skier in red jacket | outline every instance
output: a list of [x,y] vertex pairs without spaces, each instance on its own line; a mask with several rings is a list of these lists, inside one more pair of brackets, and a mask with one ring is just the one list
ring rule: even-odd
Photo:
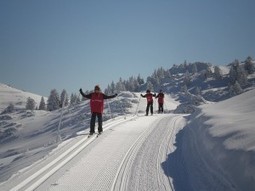
[[102,124],[102,115],[104,107],[104,99],[108,99],[113,98],[117,96],[117,94],[109,96],[108,96],[104,94],[100,91],[100,87],[97,85],[96,85],[93,92],[87,95],[83,93],[82,89],[80,89],[80,92],[83,97],[90,99],[90,105],[92,116],[91,114],[90,129],[90,135],[93,135],[95,132],[95,126],[96,116],[98,120],[98,132],[100,135],[103,131]]
[[164,94],[161,89],[160,91],[156,97],[157,99],[158,97],[158,113],[163,113],[163,109],[164,99]]
[[147,103],[146,112],[146,116],[148,116],[149,110],[149,108],[152,116],[153,114],[153,97],[157,96],[156,95],[151,93],[150,90],[147,90],[145,95],[143,95],[141,94],[142,97],[147,98]]

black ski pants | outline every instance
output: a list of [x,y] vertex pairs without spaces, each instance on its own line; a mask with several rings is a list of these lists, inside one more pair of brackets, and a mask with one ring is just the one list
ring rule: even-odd
[[159,103],[158,113],[163,113],[163,103]]
[[98,120],[98,132],[102,132],[103,131],[102,126],[102,113],[92,113],[90,124],[90,133],[95,133],[95,128],[96,116]]
[[152,115],[153,113],[153,102],[147,102],[146,113],[147,116],[149,112],[149,109]]

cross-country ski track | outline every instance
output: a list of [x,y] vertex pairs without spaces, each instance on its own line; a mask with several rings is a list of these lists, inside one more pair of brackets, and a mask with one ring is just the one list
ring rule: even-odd
[[175,150],[175,136],[177,132],[183,128],[185,124],[185,120],[182,115],[166,114],[157,114],[152,116],[127,116],[125,119],[122,117],[104,123],[104,133],[97,138],[95,134],[89,138],[87,134],[82,134],[71,140],[53,152],[42,160],[34,164],[30,167],[21,171],[12,178],[12,187],[2,185],[1,189],[14,191],[31,190],[36,190],[40,191],[49,190],[53,191],[57,190],[61,191],[70,190],[92,190],[112,190],[174,190],[171,177],[167,176],[162,167],[163,162],[166,161],[168,155]]

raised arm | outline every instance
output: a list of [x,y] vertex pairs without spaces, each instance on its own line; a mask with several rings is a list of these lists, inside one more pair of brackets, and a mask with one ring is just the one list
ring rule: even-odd
[[113,98],[117,96],[117,94],[111,95],[110,96],[103,94],[103,99],[108,99]]
[[82,96],[86,98],[91,99],[91,94],[86,95],[86,94],[83,93],[82,89],[79,90],[79,91]]

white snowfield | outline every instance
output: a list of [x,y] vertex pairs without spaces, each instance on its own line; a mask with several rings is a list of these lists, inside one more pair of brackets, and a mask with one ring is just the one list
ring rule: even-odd
[[[42,96],[37,95],[29,92],[22,91],[4,84],[0,83],[0,113],[11,103],[15,104],[15,107],[24,107],[26,104],[28,96],[29,97],[35,100],[37,108],[38,107]],[[48,98],[45,98],[45,102],[47,99]]]
[[[119,116],[103,123],[104,133],[96,139],[96,135],[88,138],[88,128],[65,141],[56,149],[42,159],[21,170],[6,181],[0,184],[0,191],[30,191],[34,190],[67,191],[88,191],[92,190],[103,191],[126,191],[159,191],[164,190],[187,191],[223,191],[227,190],[240,191],[255,191],[255,160],[254,155],[255,141],[255,117],[255,89],[218,103],[205,104],[197,108],[196,112],[190,115],[184,114],[156,114],[157,104],[154,104],[154,116],[143,116],[146,105],[146,99],[141,99],[138,94],[128,93],[122,98],[126,100],[129,95],[131,99],[140,99],[137,117],[133,115]],[[165,108],[171,112],[178,104],[167,94]],[[73,121],[77,119],[75,113],[88,106],[84,103],[74,112],[66,113],[64,118]],[[136,110],[137,102],[132,102],[133,107],[128,109],[131,114]],[[40,118],[35,118],[34,124],[40,123]],[[16,161],[16,157],[8,163]],[[46,118],[53,120],[52,116]],[[50,135],[46,133],[44,138]]]
[[69,142],[43,161],[26,170],[24,170],[20,176],[16,176],[12,180],[12,185],[7,185],[1,189],[8,190],[90,190],[172,190],[172,179],[166,176],[161,165],[165,161],[168,154],[174,151],[175,134],[185,125],[182,115],[167,115],[164,114],[160,115],[136,117],[128,116],[127,119],[120,118],[112,121],[105,125],[104,133],[97,138],[94,136],[87,139],[87,135],[82,135]]

